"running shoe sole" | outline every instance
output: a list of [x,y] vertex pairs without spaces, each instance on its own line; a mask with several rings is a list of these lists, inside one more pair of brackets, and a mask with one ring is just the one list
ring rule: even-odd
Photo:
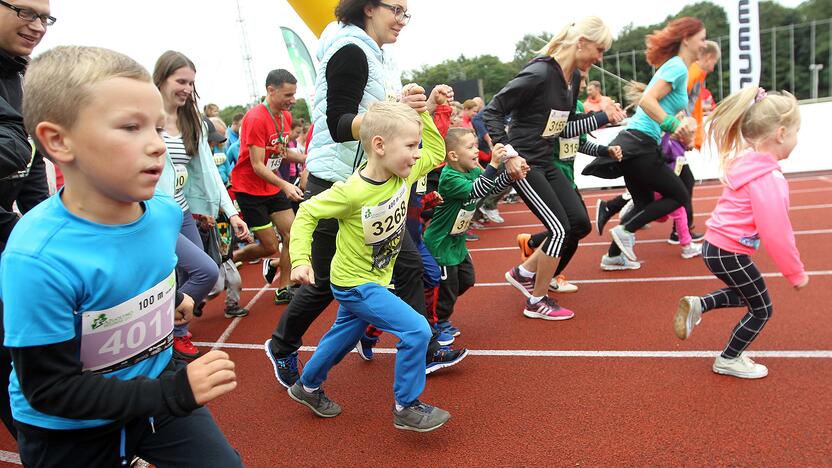
[[368,362],[373,360],[373,356],[368,357],[364,354],[363,350],[363,346],[361,340],[359,340],[356,345],[355,349],[356,351],[363,360],[368,361]]
[[605,271],[613,271],[634,270],[638,270],[641,266],[641,262],[634,262],[635,266],[621,265],[608,265],[603,263],[600,264],[600,268]]
[[278,370],[278,366],[274,357],[270,351],[270,345],[271,339],[269,339],[264,342],[264,346],[263,346],[265,353],[272,364],[274,372],[275,377],[279,383],[288,389],[290,389],[292,385],[287,383],[282,380],[279,374]]
[[[446,368],[451,367],[461,362],[468,355],[468,351],[466,348],[455,360],[438,364],[434,366],[430,367],[426,367],[426,376],[438,370]],[[410,430],[415,430],[414,428]]]
[[513,278],[510,271],[506,272],[504,276],[508,283],[510,284],[523,294],[527,298],[531,298],[532,294],[520,283]]
[[445,421],[437,425],[427,428],[418,428],[406,425],[401,424],[394,422],[394,426],[396,429],[405,430],[423,433],[430,432],[439,428],[443,426],[447,421]]
[[448,346],[452,344],[455,340],[453,336],[452,335],[450,340],[437,340],[437,343],[442,346]]
[[681,298],[674,318],[674,332],[678,338],[684,340],[688,338],[692,329],[689,330],[687,325],[688,319],[691,313],[691,305],[687,298]]
[[560,288],[557,284],[555,279],[549,284],[549,291],[557,293],[564,294],[576,293],[579,289],[576,285],[569,283],[567,288]]
[[760,374],[753,374],[737,372],[733,370],[720,368],[722,367],[712,366],[712,371],[717,374],[722,375],[726,375],[746,379],[760,379],[765,377],[769,374],[767,368],[764,373]]

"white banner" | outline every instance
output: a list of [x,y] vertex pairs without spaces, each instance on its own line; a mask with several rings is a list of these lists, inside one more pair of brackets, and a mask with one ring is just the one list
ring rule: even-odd
[[733,0],[728,10],[728,14],[730,25],[730,74],[731,90],[732,94],[745,87],[758,85],[762,65],[760,53],[759,20],[759,11],[758,0]]

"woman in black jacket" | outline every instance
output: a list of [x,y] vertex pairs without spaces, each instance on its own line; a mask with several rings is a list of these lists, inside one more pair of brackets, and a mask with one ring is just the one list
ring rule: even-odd
[[[579,240],[590,232],[591,227],[584,205],[569,181],[554,164],[555,145],[560,145],[561,140],[577,137],[608,123],[611,117],[604,113],[577,115],[574,111],[577,99],[580,70],[587,71],[611,45],[612,37],[608,27],[598,17],[587,17],[566,27],[550,40],[539,56],[528,63],[494,98],[485,110],[485,122],[493,142],[506,144],[509,150],[508,158],[520,154],[531,168],[525,178],[514,183],[517,192],[550,233],[539,249],[521,265],[506,273],[506,279],[528,297],[523,314],[528,317],[549,320],[564,320],[574,316],[573,312],[560,306],[546,294],[559,262],[562,270],[575,252]],[[615,120],[621,117],[617,111],[611,111]],[[510,123],[506,132],[505,123],[510,117]],[[512,161],[506,162],[508,170]]]

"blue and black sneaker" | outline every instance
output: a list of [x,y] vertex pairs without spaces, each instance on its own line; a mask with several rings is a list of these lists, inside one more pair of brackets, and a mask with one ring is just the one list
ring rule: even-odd
[[441,346],[434,354],[426,366],[426,374],[430,374],[438,370],[456,365],[466,357],[468,353],[467,349],[454,350],[447,346]]
[[453,343],[455,340],[453,335],[449,333],[444,329],[439,327],[438,324],[433,326],[437,333],[436,340],[440,346],[447,346]]
[[355,348],[357,352],[361,358],[367,361],[371,361],[374,356],[373,352],[373,348],[378,342],[379,338],[375,337],[368,337],[365,333],[360,339]]
[[452,326],[449,320],[443,320],[437,322],[436,327],[437,325],[438,330],[443,331],[448,334],[454,337],[460,336],[461,332],[457,327]]
[[264,350],[274,369],[274,373],[276,378],[280,384],[287,388],[291,388],[299,379],[298,362],[298,354],[295,352],[284,358],[277,358],[272,352],[270,348],[271,338],[264,343]]

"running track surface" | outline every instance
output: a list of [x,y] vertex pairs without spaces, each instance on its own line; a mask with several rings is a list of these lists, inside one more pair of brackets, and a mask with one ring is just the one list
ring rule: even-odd
[[[369,364],[352,352],[333,370],[324,388],[345,409],[339,417],[325,421],[291,400],[276,380],[261,347],[285,307],[272,305],[273,291],[264,288],[259,265],[244,265],[243,305],[253,301],[249,317],[234,321],[223,318],[220,300],[210,302],[203,317],[193,323],[192,332],[204,351],[213,345],[223,347],[237,364],[238,389],[208,405],[224,432],[249,466],[435,465],[446,462],[464,466],[527,465],[832,465],[832,327],[829,320],[829,291],[832,286],[832,256],[827,249],[832,239],[832,176],[822,174],[790,178],[792,220],[805,267],[812,275],[809,288],[795,293],[763,251],[754,258],[762,272],[775,273],[766,280],[775,305],[775,316],[751,348],[771,371],[765,380],[748,381],[712,374],[710,364],[744,310],[730,309],[708,313],[689,341],[679,341],[672,332],[672,317],[680,295],[708,293],[722,284],[710,276],[701,259],[682,260],[677,247],[664,243],[671,226],[658,223],[639,233],[636,252],[644,264],[639,271],[601,272],[598,265],[610,235],[589,234],[566,273],[581,287],[577,294],[554,296],[577,315],[566,322],[548,322],[522,317],[523,296],[505,283],[503,274],[520,260],[514,237],[521,232],[535,232],[540,226],[523,204],[500,205],[506,224],[486,226],[479,242],[469,243],[477,272],[477,286],[460,299],[452,321],[463,331],[455,344],[476,351],[458,366],[430,375],[422,399],[452,412],[451,422],[433,433],[421,434],[393,429],[391,411],[395,340],[383,336],[377,358]],[[697,228],[701,231],[721,189],[714,184],[697,186],[694,195]],[[311,328],[304,343],[314,346],[335,318],[333,304]],[[0,437],[0,460],[13,467],[16,447],[4,431]],[[585,199],[592,219],[596,200],[618,194],[621,190],[586,192]],[[312,354],[307,350],[300,353],[304,362]]]

